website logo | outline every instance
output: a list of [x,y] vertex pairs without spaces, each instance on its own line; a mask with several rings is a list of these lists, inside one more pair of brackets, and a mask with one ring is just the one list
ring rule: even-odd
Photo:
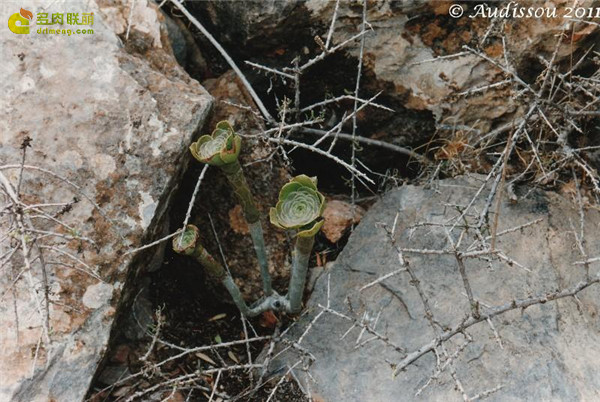
[[35,22],[36,31],[30,31],[30,21],[33,21],[35,15],[31,11],[21,8],[19,13],[15,13],[9,17],[8,24],[10,31],[16,34],[25,34],[36,33],[39,35],[64,35],[68,36],[75,35],[95,34],[93,28],[85,28],[80,26],[93,26],[94,22],[94,13],[62,12],[51,13],[43,12],[37,13],[37,18]]
[[13,33],[18,34],[29,34],[29,21],[33,19],[33,12],[21,8],[19,13],[16,13],[10,16],[8,20],[8,27]]

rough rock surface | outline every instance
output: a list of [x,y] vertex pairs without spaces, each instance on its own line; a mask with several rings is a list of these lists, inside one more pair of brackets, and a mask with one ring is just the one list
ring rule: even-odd
[[[298,27],[298,18],[305,14],[302,8],[302,1],[290,1],[268,0],[257,2],[233,2],[211,1],[200,3],[191,3],[186,5],[193,12],[204,14],[208,17],[208,25],[223,43],[234,44],[238,47],[242,48],[246,46],[261,46],[261,41],[265,50],[272,46],[272,34],[278,34],[283,30],[289,33],[293,33],[293,27]],[[307,24],[307,16],[305,15],[300,24]]]
[[[400,248],[442,250],[450,248],[444,229],[422,223],[445,223],[459,215],[455,206],[465,206],[480,186],[480,176],[442,181],[437,189],[406,186],[390,192],[366,214],[335,263],[320,276],[307,306],[308,313],[300,318],[287,335],[315,358],[311,364],[307,358],[309,376],[297,366],[295,370],[304,387],[325,401],[383,401],[416,400],[415,395],[435,372],[435,355],[429,352],[392,378],[393,367],[406,355],[356,327],[350,330],[352,322],[326,312],[309,328],[309,324],[327,303],[328,277],[331,309],[363,321],[394,344],[411,352],[433,340],[435,336],[425,317],[422,303],[406,271],[361,291],[361,287],[399,268],[398,257],[382,225],[392,228],[397,214],[395,241]],[[486,398],[493,401],[540,400],[597,400],[600,396],[600,320],[600,287],[597,283],[580,292],[577,300],[571,297],[508,312],[493,318],[492,322],[502,342],[502,347],[485,321],[471,327],[465,332],[474,339],[453,361],[456,376],[469,397],[501,385],[501,389]],[[579,230],[578,212],[571,201],[556,194],[537,191],[517,203],[503,202],[497,233],[534,221],[538,222],[498,237],[497,248],[527,269],[497,260],[465,259],[466,269],[475,299],[480,300],[484,314],[491,307],[572,287],[585,279],[585,267],[572,263],[584,259],[576,248],[573,230]],[[457,326],[468,314],[469,306],[454,256],[403,252],[429,301],[435,319],[445,328]],[[418,400],[436,401],[463,400],[447,367],[420,395]],[[588,210],[585,219],[586,252],[591,256],[600,254],[600,212]],[[273,370],[283,373],[303,357],[288,351],[275,360]],[[451,356],[466,339],[460,333],[444,345]],[[473,241],[472,233],[466,233],[461,249],[466,249]],[[473,209],[479,212],[487,197],[485,190]],[[599,275],[596,263],[590,265],[590,276]],[[455,230],[452,235],[456,242],[460,230]]]
[[[475,13],[474,4],[463,4],[465,13],[463,18],[453,19],[447,14],[452,1],[425,1],[407,6],[399,2],[378,1],[369,8],[368,19],[373,25],[374,32],[365,37],[365,58],[367,66],[381,86],[388,82],[397,96],[403,97],[407,109],[428,110],[433,113],[438,123],[453,124],[467,125],[484,132],[493,124],[499,124],[499,119],[513,116],[518,111],[518,102],[512,102],[507,97],[511,92],[506,86],[469,96],[456,96],[462,92],[502,80],[502,71],[478,56],[465,52],[463,46],[482,47],[487,57],[497,57],[502,55],[502,43],[491,27],[489,18],[468,18],[467,15]],[[558,34],[563,31],[565,21],[559,18],[539,19],[515,19],[507,20],[506,36],[507,56],[519,74],[525,77],[537,54],[550,56],[555,48]],[[351,21],[361,20],[362,7],[345,6],[340,6],[339,19],[338,41],[355,34]],[[332,16],[334,2],[307,1],[306,6],[313,18],[323,19]],[[550,7],[556,7],[562,13],[566,5],[573,5],[567,1],[555,1]],[[579,48],[582,40],[593,31],[588,29],[585,35],[578,36],[572,45]],[[573,50],[563,46],[557,57],[559,61]],[[354,56],[358,56],[358,47],[351,47],[348,51]],[[572,28],[577,32],[589,26],[582,24]],[[462,57],[442,57],[463,52]],[[497,2],[493,6],[502,7],[504,3]],[[533,2],[521,2],[525,5]]]
[[361,219],[365,212],[365,210],[359,206],[352,207],[352,205],[346,202],[338,200],[327,201],[326,207],[323,213],[324,223],[321,230],[325,236],[330,242],[335,243],[342,238],[348,228],[358,223]]
[[[212,105],[212,97],[195,81],[191,80],[174,60],[157,7],[144,0],[137,0],[127,39],[128,1],[55,2],[48,8],[47,2],[28,3],[27,7],[31,12],[94,13],[94,35],[14,35],[4,28],[1,33],[0,159],[1,165],[21,163],[21,142],[29,136],[32,140],[25,164],[51,170],[78,186],[80,190],[46,173],[25,168],[20,196],[26,204],[71,203],[62,211],[65,204],[38,208],[64,223],[42,218],[31,218],[36,229],[89,238],[97,244],[54,236],[42,236],[36,244],[47,247],[31,251],[32,270],[23,270],[23,260],[18,251],[2,271],[0,289],[3,298],[0,308],[0,401],[78,401],[83,399],[106,345],[119,302],[127,298],[127,283],[150,264],[155,250],[140,253],[134,257],[123,253],[162,233],[162,225],[169,199],[189,159],[187,147],[203,124]],[[48,276],[49,300],[49,343],[45,341],[43,301],[44,293],[39,254],[43,253]],[[5,215],[0,217],[0,256],[15,244],[3,233],[9,223]],[[0,18],[4,22],[24,4],[2,4]],[[3,168],[2,172],[16,187],[20,170]],[[101,212],[85,199],[86,195],[101,208]],[[4,206],[7,201],[2,194],[0,203]]]

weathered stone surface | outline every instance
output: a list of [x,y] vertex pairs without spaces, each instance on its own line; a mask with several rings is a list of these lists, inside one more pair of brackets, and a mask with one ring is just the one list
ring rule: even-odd
[[[25,164],[50,170],[79,186],[80,190],[44,172],[25,169],[21,186],[21,200],[26,204],[73,203],[61,213],[63,205],[38,207],[65,224],[31,216],[32,224],[39,230],[89,238],[97,244],[53,236],[41,236],[36,243],[47,248],[31,250],[32,270],[23,270],[24,263],[20,252],[16,252],[0,276],[0,328],[0,401],[78,401],[83,399],[106,345],[119,301],[126,297],[127,285],[152,259],[154,250],[133,257],[123,253],[162,232],[163,220],[170,197],[189,158],[186,148],[206,118],[213,99],[196,81],[191,80],[173,58],[158,8],[145,0],[137,0],[126,39],[129,11],[126,1],[55,2],[48,8],[47,2],[27,3],[4,2],[0,8],[0,20],[5,21],[23,5],[33,12],[94,13],[93,35],[14,35],[5,28],[1,32],[0,165],[20,164],[19,146],[28,135],[32,140]],[[49,288],[49,343],[44,339],[44,302],[37,303],[32,296],[45,300],[39,253],[44,254]],[[8,215],[0,215],[0,256],[16,244],[4,235],[10,224]],[[3,166],[1,172],[16,186],[20,170]],[[102,213],[87,200],[86,195],[101,208]],[[9,200],[2,195],[0,199],[3,208]],[[16,315],[11,302],[14,289]]]
[[[351,236],[347,245],[334,264],[320,276],[307,306],[308,313],[300,318],[287,335],[288,339],[297,341],[327,301],[329,277],[330,308],[364,321],[392,342],[410,352],[432,341],[435,336],[425,316],[422,303],[406,272],[398,274],[362,291],[360,287],[399,268],[397,251],[391,244],[382,223],[391,229],[397,216],[395,240],[400,248],[442,250],[450,248],[446,235],[439,226],[422,226],[426,222],[441,224],[461,215],[453,205],[466,206],[481,184],[481,176],[441,181],[437,190],[406,186],[388,193],[370,209]],[[484,321],[466,330],[473,340],[452,362],[457,376],[469,397],[502,384],[502,389],[487,398],[494,401],[538,400],[597,400],[600,396],[600,320],[600,286],[595,284],[578,294],[578,301],[571,297],[508,312],[491,320],[503,343],[501,348],[490,328]],[[573,230],[579,230],[578,212],[571,201],[556,194],[537,191],[515,204],[508,201],[502,203],[498,232],[539,220],[536,224],[498,236],[497,249],[530,270],[492,258],[489,263],[482,259],[466,259],[466,270],[475,298],[481,302],[481,311],[519,299],[541,295],[572,287],[586,279],[585,266],[572,264],[583,259],[575,244]],[[298,368],[295,373],[306,388],[326,401],[378,401],[419,400],[436,401],[463,400],[447,368],[418,397],[414,396],[435,371],[435,356],[430,352],[392,378],[393,366],[406,355],[377,340],[369,340],[372,335],[356,327],[344,335],[353,323],[325,312],[305,334],[299,345],[316,358],[308,368],[311,377]],[[430,304],[434,317],[444,328],[457,326],[469,314],[469,306],[453,254],[428,255],[405,252],[404,256],[418,279]],[[591,209],[586,211],[585,230],[587,252],[591,257],[600,254],[600,212]],[[288,352],[274,361],[274,372],[284,373],[303,356]],[[466,340],[459,334],[444,345],[450,355]],[[473,241],[473,233],[466,233],[460,249],[466,249]],[[480,211],[487,195],[485,191],[475,204],[473,211]],[[590,276],[598,275],[598,263],[590,266]],[[460,232],[458,228],[452,234],[455,242]]]
[[[369,8],[368,19],[375,31],[365,37],[365,57],[367,69],[374,74],[379,86],[404,99],[404,106],[409,109],[432,111],[438,124],[466,126],[484,133],[502,121],[523,113],[522,106],[511,87],[503,86],[466,96],[462,92],[500,81],[509,76],[484,59],[467,51],[463,46],[483,49],[484,56],[492,58],[503,57],[503,46],[498,31],[505,37],[507,59],[517,74],[526,80],[537,75],[539,56],[550,59],[556,47],[558,38],[570,21],[562,18],[508,18],[504,29],[493,29],[490,18],[467,16],[477,14],[476,3],[461,3],[464,7],[464,16],[455,20],[448,15],[452,2],[422,1],[419,9],[415,3],[409,7],[395,1],[378,1]],[[335,37],[338,42],[357,33],[351,21],[361,20],[362,7],[354,7],[342,2],[339,10],[338,29]],[[584,23],[574,23],[572,32],[583,32],[572,39],[572,46],[561,46],[556,55],[557,64],[569,56],[573,50],[585,44],[596,31]],[[310,0],[306,4],[313,18],[323,19],[332,16],[334,3]],[[550,8],[556,8],[558,15],[564,15],[566,6],[573,6],[568,0],[560,0],[544,4]],[[522,1],[519,6],[543,6],[540,2]],[[350,54],[356,57],[359,53],[358,46],[348,48]],[[488,6],[501,8],[508,3],[495,2]],[[395,128],[387,125],[381,128],[382,134]],[[460,53],[460,57],[443,57]]]
[[[292,33],[292,27],[307,23],[307,17],[302,8],[302,1],[290,1],[269,0],[258,2],[235,2],[209,1],[202,3],[192,3],[187,5],[191,10],[207,15],[210,28],[224,43],[233,44],[241,48],[250,45],[259,47],[263,43],[265,49],[272,46],[273,34],[279,34],[283,30]],[[301,21],[290,19],[291,14],[300,18],[303,13],[305,18]]]

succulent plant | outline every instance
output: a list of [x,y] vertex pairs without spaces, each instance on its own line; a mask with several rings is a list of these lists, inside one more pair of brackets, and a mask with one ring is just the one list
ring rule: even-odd
[[259,211],[238,159],[241,149],[241,138],[236,134],[228,121],[220,121],[211,135],[203,135],[198,140],[190,146],[190,150],[195,159],[201,162],[218,167],[222,170],[229,182],[242,208],[244,216],[249,226],[249,230],[260,267],[265,295],[269,296],[272,292],[271,280],[268,268],[268,263]]
[[305,175],[299,175],[294,178],[282,188],[279,194],[279,199],[275,207],[270,209],[270,220],[272,224],[281,229],[298,229],[297,236],[302,237],[310,237],[316,234],[323,224],[322,216],[325,206],[325,198],[317,189],[317,182],[316,178],[311,178]]
[[199,240],[200,231],[195,225],[187,225],[181,234],[173,239],[172,245],[174,251],[180,254],[195,258],[204,268],[211,277],[220,281],[230,294],[234,302],[244,316],[252,317],[268,310],[288,310],[288,305],[287,300],[283,297],[277,294],[266,297],[249,307],[244,300],[241,292],[228,271],[216,260],[211,255],[201,244]]
[[199,240],[199,229],[193,225],[187,225],[181,234],[175,237],[174,238],[172,244],[173,249],[176,253],[193,257],[206,269],[208,274],[214,279],[221,281],[224,279],[227,273],[220,263],[214,259],[202,245]]
[[241,148],[241,138],[234,132],[232,127],[228,121],[222,121],[217,124],[215,129],[211,135],[203,135],[189,147],[192,154],[198,161],[215,166],[222,166],[237,161]]
[[294,178],[281,189],[276,206],[269,213],[271,223],[280,229],[295,230],[296,240],[292,256],[292,265],[288,295],[282,296],[272,290],[262,226],[260,220],[260,215],[238,159],[241,149],[241,140],[228,121],[220,121],[211,135],[204,135],[190,147],[191,153],[198,161],[219,167],[228,180],[241,205],[250,233],[260,267],[265,296],[249,307],[242,298],[241,292],[228,271],[206,251],[199,241],[199,229],[189,224],[182,233],[173,240],[173,249],[178,253],[195,258],[207,271],[210,276],[221,281],[242,313],[247,316],[254,316],[268,310],[284,311],[297,314],[300,310],[310,255],[314,244],[315,236],[324,223],[322,216],[325,206],[325,197],[318,191],[316,178],[300,175]]
[[279,194],[279,199],[275,207],[270,209],[270,220],[272,224],[281,229],[297,229],[295,246],[292,255],[292,269],[290,279],[288,298],[289,302],[289,312],[296,313],[300,311],[310,255],[314,244],[314,237],[323,224],[322,216],[325,206],[325,197],[318,191],[316,178],[311,178],[305,175],[301,175],[294,178],[282,188]]

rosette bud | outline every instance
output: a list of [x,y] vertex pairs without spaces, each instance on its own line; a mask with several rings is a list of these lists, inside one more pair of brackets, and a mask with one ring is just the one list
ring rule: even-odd
[[241,148],[241,138],[236,134],[228,121],[222,121],[217,124],[215,129],[211,135],[203,135],[195,142],[190,146],[190,150],[195,159],[201,162],[216,166],[222,166],[237,161]]
[[196,247],[196,244],[199,238],[199,230],[196,226],[192,225],[187,225],[180,235],[177,236],[173,239],[172,244],[173,249],[176,253],[186,255],[193,255]]

